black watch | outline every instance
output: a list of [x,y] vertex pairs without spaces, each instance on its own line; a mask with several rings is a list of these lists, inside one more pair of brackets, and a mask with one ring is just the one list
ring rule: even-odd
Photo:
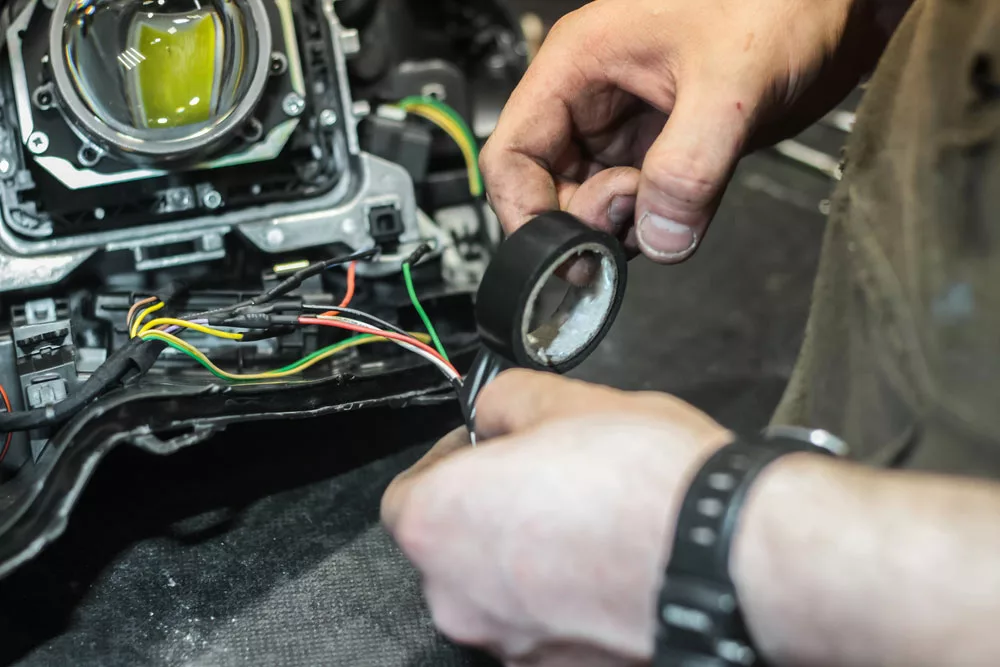
[[729,574],[730,549],[744,502],[755,479],[769,464],[790,453],[810,452],[828,455],[846,455],[846,447],[842,441],[823,431],[790,427],[772,427],[761,436],[740,438],[716,452],[704,465],[694,479],[682,505],[671,557],[657,605],[658,627],[653,665],[657,667],[748,667],[761,665],[744,623],[734,585]]

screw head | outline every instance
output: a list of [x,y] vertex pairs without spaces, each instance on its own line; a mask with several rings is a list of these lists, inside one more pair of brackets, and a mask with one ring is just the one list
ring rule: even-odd
[[202,194],[202,204],[209,209],[218,209],[222,204],[222,196],[217,190],[208,190]]
[[324,127],[330,127],[336,124],[338,118],[336,112],[331,109],[324,109],[319,116],[320,125]]
[[106,216],[106,211],[102,208],[98,207],[93,212],[95,219],[99,220],[103,220]]
[[0,175],[9,175],[13,170],[13,164],[8,158],[4,157],[0,159]]
[[49,146],[49,138],[44,132],[36,131],[30,134],[27,143],[28,150],[37,155],[46,152]]
[[270,67],[270,75],[277,76],[284,74],[288,68],[288,61],[286,55],[280,52],[274,52],[271,54]]
[[305,109],[305,102],[303,98],[296,93],[290,93],[284,97],[282,104],[282,109],[286,115],[296,117],[302,114]]

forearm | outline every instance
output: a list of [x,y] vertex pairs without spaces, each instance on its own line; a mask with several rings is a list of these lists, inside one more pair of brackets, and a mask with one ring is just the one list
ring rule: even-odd
[[775,464],[760,478],[747,504],[733,549],[731,566],[750,629],[762,652],[777,665],[904,665],[908,667],[993,664],[1000,649],[1000,634],[993,627],[1000,611],[1000,486],[968,480],[872,470],[810,456],[795,456]]

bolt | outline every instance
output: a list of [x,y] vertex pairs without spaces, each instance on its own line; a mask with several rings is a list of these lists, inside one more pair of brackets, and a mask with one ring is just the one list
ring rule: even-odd
[[271,54],[270,69],[270,73],[276,76],[284,74],[287,70],[288,66],[288,61],[286,56],[280,52],[274,52]]
[[35,105],[41,110],[49,110],[53,105],[53,95],[50,86],[42,86],[33,91],[32,99]]
[[305,102],[301,96],[296,93],[290,93],[284,97],[282,104],[282,109],[286,115],[294,117],[301,115],[305,109]]
[[319,116],[320,125],[324,127],[330,127],[336,124],[338,117],[335,111],[331,109],[324,109]]
[[209,209],[217,209],[223,204],[222,196],[217,190],[206,190],[202,196],[202,204]]
[[29,151],[37,155],[46,152],[49,146],[49,138],[44,132],[36,131],[30,134],[27,142]]
[[105,209],[99,207],[94,210],[93,214],[95,219],[99,220],[103,220],[106,215]]
[[284,236],[283,232],[279,229],[272,229],[266,234],[266,239],[268,244],[273,247],[279,247],[284,241]]
[[0,158],[0,174],[5,176],[10,174],[13,169],[13,165],[8,158]]
[[101,151],[96,147],[89,144],[84,144],[78,151],[77,159],[80,164],[85,167],[90,167],[95,165],[100,161],[101,155]]

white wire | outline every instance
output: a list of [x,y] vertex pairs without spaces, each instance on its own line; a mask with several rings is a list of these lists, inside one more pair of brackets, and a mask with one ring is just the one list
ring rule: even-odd
[[[431,362],[440,369],[449,381],[461,383],[461,376],[452,370],[450,366],[437,356],[432,354],[421,348],[399,340],[389,338],[388,340],[401,347],[417,354]],[[355,326],[362,327],[376,335],[383,330],[366,323],[343,317],[336,318],[332,318]]]

